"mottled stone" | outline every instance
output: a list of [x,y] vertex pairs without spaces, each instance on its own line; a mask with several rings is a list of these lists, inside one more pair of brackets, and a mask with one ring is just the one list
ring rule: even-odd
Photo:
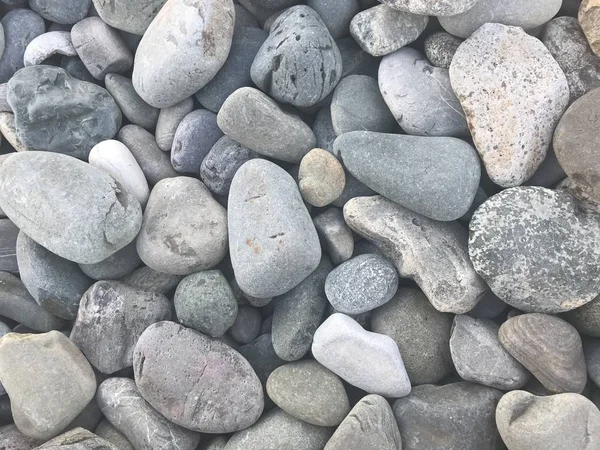
[[54,31],[39,35],[30,42],[27,46],[24,53],[24,66],[36,65],[40,64],[50,57],[56,54],[71,56],[77,56],[77,53],[71,41],[70,32],[64,31]]
[[436,32],[427,37],[424,42],[424,52],[430,63],[434,66],[442,68],[449,69],[453,57],[463,40],[445,32]]
[[156,292],[165,295],[177,287],[183,276],[168,274],[155,271],[147,266],[143,266],[121,280],[122,282],[131,286],[151,292]]
[[142,36],[158,12],[166,2],[165,0],[93,0],[95,10],[102,20],[112,27],[131,33]]
[[29,0],[29,4],[30,8],[39,14],[44,18],[52,22],[60,24],[74,24],[85,18],[92,4],[92,0]]
[[430,16],[452,16],[463,13],[470,9],[476,4],[478,0],[455,0],[451,1],[445,0],[381,0],[381,3],[385,4],[397,10],[410,12],[416,14]]
[[599,25],[600,21],[600,15],[598,9],[599,4],[598,0],[582,0],[578,15],[578,21],[592,50],[596,55],[600,55],[600,29]]
[[572,324],[577,329],[580,334],[600,338],[600,298],[596,297],[591,301],[582,306],[567,312],[561,315],[562,318]]
[[130,79],[114,73],[108,73],[104,79],[106,88],[113,97],[124,115],[132,124],[140,126],[147,129],[151,129],[156,126],[159,114],[159,110],[146,103],[136,92]]
[[315,148],[306,154],[302,159],[299,166],[298,175],[298,183],[300,191],[305,201],[314,206],[319,207],[323,207],[329,204],[338,198],[341,194],[345,185],[345,174],[344,169],[339,161],[330,153],[325,150],[319,148]]
[[156,143],[160,149],[166,152],[170,151],[177,128],[185,116],[186,117],[194,108],[194,102],[192,97],[188,97],[175,105],[161,109],[159,114],[155,133],[156,139]]
[[0,427],[0,448],[7,450],[33,450],[44,442],[43,441],[29,437],[20,432],[18,428],[13,424],[11,424]]
[[333,207],[314,217],[313,222],[320,238],[324,244],[331,259],[335,266],[351,258],[354,250],[354,237],[351,230],[345,223],[342,210]]

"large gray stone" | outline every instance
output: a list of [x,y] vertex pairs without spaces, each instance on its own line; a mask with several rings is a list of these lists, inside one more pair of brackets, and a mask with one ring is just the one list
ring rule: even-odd
[[156,15],[167,1],[165,0],[93,0],[95,10],[102,20],[112,27],[131,33],[139,35],[143,35],[146,30]]
[[29,0],[29,5],[32,10],[36,12],[49,21],[61,24],[74,24],[85,18],[92,3],[92,0]]

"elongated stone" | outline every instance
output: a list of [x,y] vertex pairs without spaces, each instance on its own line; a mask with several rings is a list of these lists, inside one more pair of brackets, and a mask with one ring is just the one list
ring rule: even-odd
[[24,54],[24,66],[38,65],[53,55],[58,54],[69,56],[77,56],[77,53],[72,43],[69,32],[61,31],[52,31],[36,37],[28,44]]
[[17,273],[19,270],[17,263],[16,248],[16,243],[19,230],[9,219],[0,219],[0,271],[4,271],[8,272]]
[[158,121],[156,125],[156,143],[160,149],[166,152],[171,150],[175,134],[178,126],[185,116],[194,110],[194,103],[193,98],[189,97],[174,105],[160,110]]

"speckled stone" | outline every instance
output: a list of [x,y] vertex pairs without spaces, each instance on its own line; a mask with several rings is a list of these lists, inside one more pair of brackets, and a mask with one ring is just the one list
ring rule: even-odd
[[470,9],[476,4],[478,0],[461,0],[457,1],[439,0],[381,0],[381,3],[385,4],[395,9],[402,11],[407,11],[416,14],[430,16],[452,16],[463,13]]
[[424,51],[430,63],[434,66],[442,68],[449,69],[454,55],[463,40],[445,32],[436,32],[427,37],[424,42]]
[[29,7],[46,19],[59,24],[74,24],[85,18],[93,1],[91,0],[29,0]]
[[578,15],[578,20],[592,50],[596,55],[600,55],[600,33],[599,28],[600,16],[598,12],[598,8],[599,4],[598,0],[582,0]]

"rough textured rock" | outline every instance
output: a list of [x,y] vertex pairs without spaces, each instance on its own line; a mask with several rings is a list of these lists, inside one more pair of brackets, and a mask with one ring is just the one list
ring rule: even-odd
[[[27,67],[19,71],[8,83],[8,101],[15,114],[15,125],[18,139],[29,149],[64,153],[82,159],[86,159],[92,147],[103,140],[112,138],[119,129],[121,122],[121,113],[115,101],[107,91],[99,86],[79,80],[71,76],[63,69],[56,67],[43,65]],[[57,135],[55,128],[57,123],[61,123],[62,133]]]
[[39,65],[53,55],[58,54],[69,56],[78,56],[71,40],[70,33],[65,31],[55,31],[42,34],[33,39],[26,47],[24,55],[24,66]]
[[[463,107],[475,145],[481,156],[491,180],[502,187],[516,186],[527,180],[535,171],[544,158],[552,137],[553,130],[569,102],[569,88],[567,80],[560,67],[546,48],[538,39],[528,35],[520,28],[488,23],[484,25],[459,47],[452,61],[450,75],[452,87]],[[480,1],[478,5],[489,2]]]
[[463,40],[445,32],[436,32],[427,37],[424,42],[424,52],[430,63],[434,66],[442,68],[449,69],[453,57]]
[[591,301],[580,307],[562,314],[561,317],[573,325],[581,334],[593,337],[600,337],[600,299],[597,297]]
[[132,124],[140,126],[147,129],[151,129],[156,126],[159,114],[159,110],[146,103],[136,92],[130,79],[114,73],[108,73],[104,79],[106,88],[116,101],[123,114]]
[[600,286],[598,266],[600,262],[600,222],[596,214],[578,207],[571,196],[563,192],[537,187],[518,187],[505,190],[491,198],[478,208],[470,223],[469,254],[476,271],[484,278],[495,294],[507,303],[523,311],[551,313],[564,312],[586,304],[599,294]]
[[17,264],[16,245],[17,237],[19,233],[19,229],[8,219],[0,219],[0,271],[3,271],[15,273],[19,272],[19,268]]
[[340,162],[330,153],[323,149],[315,148],[305,155],[300,163],[298,173],[298,183],[300,191],[305,201],[314,206],[321,207],[328,205],[339,197],[343,191],[345,184],[345,174],[344,169]]
[[7,450],[33,450],[44,442],[43,441],[26,436],[22,433],[19,430],[13,423],[5,426],[0,427],[0,448]]
[[463,13],[470,9],[476,4],[478,0],[461,0],[457,1],[439,0],[381,0],[381,3],[385,4],[397,10],[410,12],[416,14],[430,16],[452,16]]
[[47,20],[60,24],[74,24],[85,18],[92,3],[92,0],[29,0],[29,7]]
[[160,149],[166,152],[170,151],[172,146],[174,137],[178,126],[181,122],[194,108],[194,102],[192,97],[189,97],[174,105],[160,110],[155,132],[156,138],[156,143]]
[[600,55],[600,33],[599,28],[600,16],[598,10],[599,5],[597,0],[582,0],[578,15],[578,20],[592,50],[596,55]]
[[83,428],[80,427],[64,433],[48,441],[44,444],[36,448],[38,449],[53,450],[118,450],[120,449],[111,443]]
[[112,0],[93,0],[95,10],[103,21],[114,28],[142,36],[158,12],[166,2],[166,0]]
[[126,284],[148,291],[160,293],[165,295],[176,288],[176,287],[183,277],[178,275],[167,274],[155,271],[147,266],[143,266],[121,280]]
[[460,314],[471,310],[487,290],[487,286],[474,270],[467,251],[467,231],[455,222],[437,222],[415,213],[380,196],[361,197],[350,200],[344,207],[344,217],[348,225],[357,233],[375,243],[387,258],[393,261],[401,277],[413,278],[432,304],[439,311]]
[[351,230],[346,224],[343,217],[343,213],[340,209],[331,207],[324,212],[314,217],[313,222],[322,241],[325,245],[328,253],[335,266],[351,258],[354,250],[354,237]]
[[115,428],[107,419],[103,419],[97,427],[94,433],[98,436],[110,442],[114,445],[120,450],[134,450],[134,448],[124,434],[123,434],[116,428]]

